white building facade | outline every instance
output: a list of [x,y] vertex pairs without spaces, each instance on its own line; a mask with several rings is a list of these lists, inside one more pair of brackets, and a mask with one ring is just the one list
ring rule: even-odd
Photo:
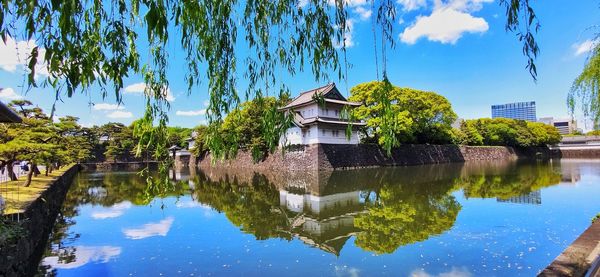
[[[358,127],[366,125],[362,122],[350,122],[342,118],[342,112],[344,108],[349,109],[361,105],[360,103],[347,101],[332,83],[323,87],[304,92],[301,94],[280,110],[287,113],[293,113],[294,118],[293,124],[280,139],[280,146],[293,145],[305,145],[321,143],[328,144],[359,144]],[[346,134],[349,125],[353,125],[349,138]],[[323,99],[322,103],[317,103],[317,98]]]
[[577,124],[575,120],[568,118],[561,118],[559,119],[551,117],[541,117],[543,118],[539,118],[538,122],[539,122],[556,127],[561,135],[566,135],[575,133],[577,131]]

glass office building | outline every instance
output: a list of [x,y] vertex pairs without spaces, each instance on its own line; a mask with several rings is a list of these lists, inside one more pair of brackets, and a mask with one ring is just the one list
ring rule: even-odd
[[492,118],[507,118],[531,121],[535,122],[537,120],[536,113],[536,105],[534,100],[529,102],[520,102],[497,105],[491,105],[492,114]]

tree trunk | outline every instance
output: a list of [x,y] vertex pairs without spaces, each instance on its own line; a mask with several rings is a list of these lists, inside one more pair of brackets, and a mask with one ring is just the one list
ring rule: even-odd
[[37,164],[33,163],[31,163],[31,169],[33,172],[35,177],[37,177],[40,173],[41,175],[41,173],[38,167],[37,168]]
[[10,160],[6,165],[7,172],[8,176],[9,177],[11,181],[17,181],[18,179],[15,173],[14,174],[14,169],[13,165],[14,161],[12,160]]
[[[37,167],[35,163],[31,163],[30,165],[31,167],[27,175],[27,179],[24,186],[27,187],[31,184],[32,178],[35,170],[37,170]],[[39,170],[38,171],[39,173]]]
[[49,176],[48,175],[50,169],[50,165],[47,164],[45,168],[45,176]]

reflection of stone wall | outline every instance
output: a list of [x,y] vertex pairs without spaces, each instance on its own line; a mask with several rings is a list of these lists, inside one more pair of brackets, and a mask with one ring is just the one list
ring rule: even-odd
[[122,171],[139,170],[149,166],[150,169],[154,169],[158,168],[158,162],[154,161],[147,161],[143,162],[117,162],[89,163],[82,163],[81,165],[84,171]]
[[387,155],[379,146],[366,144],[354,145],[314,144],[296,151],[289,151],[284,153],[278,152],[270,155],[262,161],[257,163],[253,161],[250,153],[241,151],[235,159],[211,163],[209,155],[199,162],[199,166],[204,168],[215,167],[245,168],[256,170],[299,170],[306,171],[391,166],[400,166],[488,160],[510,160],[524,156],[529,157],[542,156],[547,157],[552,154],[544,148],[529,149],[517,151],[510,147],[493,146],[489,147],[483,147],[448,145],[406,145],[393,149],[391,157]]

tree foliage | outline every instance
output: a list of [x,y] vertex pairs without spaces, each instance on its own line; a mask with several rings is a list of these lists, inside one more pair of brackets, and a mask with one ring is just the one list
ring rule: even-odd
[[600,34],[597,34],[593,42],[593,48],[590,52],[582,71],[573,82],[570,92],[568,96],[567,102],[572,114],[574,112],[578,102],[585,117],[593,120],[595,129],[600,125]]
[[496,119],[483,118],[463,121],[459,130],[453,131],[455,143],[459,144],[470,145],[507,146],[522,147],[543,146],[556,144],[561,141],[561,136],[555,127],[543,123],[503,118],[494,118]]
[[[387,148],[387,141],[394,141],[391,146],[396,146],[401,143],[425,143],[442,144],[451,142],[451,124],[455,121],[457,116],[452,109],[450,102],[444,97],[433,92],[421,91],[409,88],[400,88],[384,82],[374,81],[357,85],[351,89],[351,95],[349,100],[364,103],[359,107],[355,108],[352,112],[355,118],[366,122],[367,126],[363,131],[367,142],[376,142]],[[385,88],[389,85],[390,89]]]
[[[234,157],[239,149],[249,150],[255,160],[259,160],[265,157],[268,152],[274,150],[278,145],[281,133],[288,128],[287,124],[274,124],[267,118],[274,117],[285,118],[288,116],[276,109],[282,106],[288,102],[288,97],[277,99],[274,97],[265,97],[242,103],[239,108],[234,109],[227,115],[219,129],[217,136],[208,137],[208,143],[213,143],[218,139],[225,145],[230,146],[220,151],[213,151],[212,154],[220,158],[225,158]],[[284,118],[276,122],[285,122]]]
[[[45,65],[48,76],[42,83],[55,89],[58,100],[63,92],[69,97],[78,91],[86,91],[93,85],[99,85],[101,94],[105,98],[111,90],[117,101],[121,101],[124,79],[131,75],[141,75],[146,85],[147,107],[144,119],[146,123],[158,121],[158,128],[165,128],[168,120],[165,110],[169,108],[166,98],[169,83],[166,70],[172,57],[168,52],[170,43],[177,42],[188,67],[184,77],[190,93],[195,86],[203,81],[208,83],[210,100],[208,116],[210,123],[218,122],[239,103],[238,91],[244,91],[248,99],[265,95],[283,95],[288,93],[287,87],[276,78],[283,72],[292,75],[308,68],[317,80],[328,78],[331,71],[340,79],[349,66],[345,61],[346,42],[345,35],[349,25],[347,14],[351,7],[348,1],[311,0],[301,6],[297,0],[268,1],[181,1],[167,0],[57,1],[37,1],[3,1],[0,11],[0,35],[5,42],[9,38],[35,40],[37,44],[27,56],[28,72],[27,84],[37,86],[39,81],[35,78],[39,63]],[[506,8],[507,19],[506,30],[518,33],[519,40],[523,42],[523,52],[528,59],[528,68],[534,79],[537,75],[533,61],[539,51],[533,35],[539,26],[529,0],[503,0],[499,3]],[[374,45],[377,50],[378,35],[381,39],[382,72],[385,80],[387,44],[394,45],[393,27],[397,8],[392,0],[372,1],[371,8],[376,17],[373,23]],[[215,152],[225,152],[231,147],[216,139],[207,145]],[[268,112],[260,117],[271,125],[280,125],[283,118],[271,116]],[[166,136],[166,132],[141,127],[141,135]],[[241,75],[249,82],[245,89],[237,89]],[[392,133],[399,131],[385,121],[382,127]],[[393,136],[382,136],[386,145],[395,143]],[[156,147],[158,155],[164,155],[165,147]],[[239,62],[244,62],[243,72],[238,74]],[[143,46],[149,55],[142,55],[139,50]],[[163,137],[153,141],[164,143],[168,141]],[[219,128],[208,129],[215,136]]]
[[38,107],[32,107],[32,102],[25,100],[16,100],[10,103],[11,107],[18,111],[23,119],[22,123],[0,124],[3,133],[0,137],[0,154],[1,166],[8,168],[10,178],[16,181],[16,177],[12,171],[12,166],[15,161],[26,161],[30,164],[30,168],[25,185],[30,185],[33,174],[40,174],[37,165],[46,165],[46,174],[55,167],[64,164],[83,161],[89,159],[92,155],[93,139],[90,135],[89,129],[81,127],[77,122],[77,118],[68,116],[60,119],[56,124]]

